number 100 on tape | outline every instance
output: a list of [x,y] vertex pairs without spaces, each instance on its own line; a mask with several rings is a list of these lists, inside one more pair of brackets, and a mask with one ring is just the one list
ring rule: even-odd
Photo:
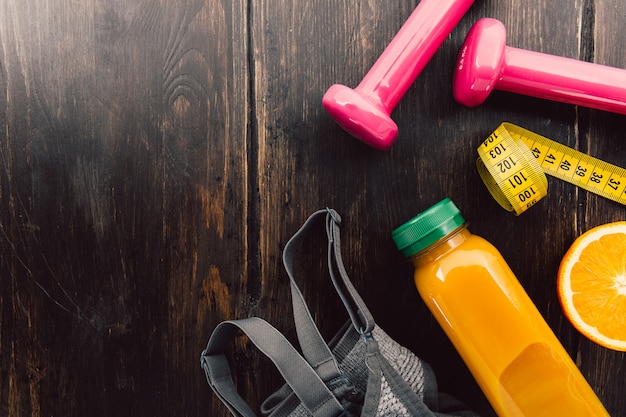
[[503,123],[478,147],[477,170],[491,194],[502,207],[519,215],[536,203],[547,194],[547,174],[622,204],[626,204],[626,170],[600,160],[510,123]]

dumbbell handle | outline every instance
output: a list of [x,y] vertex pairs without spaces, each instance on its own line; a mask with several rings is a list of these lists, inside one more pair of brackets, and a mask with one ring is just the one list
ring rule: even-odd
[[626,70],[611,67],[588,62],[510,47],[504,53],[505,67],[500,78],[495,87],[497,89],[530,96],[584,106],[617,113],[626,114]]
[[364,93],[374,93],[377,100],[390,112],[395,108],[403,96],[446,38],[454,28],[475,0],[421,0],[415,9],[356,88]]

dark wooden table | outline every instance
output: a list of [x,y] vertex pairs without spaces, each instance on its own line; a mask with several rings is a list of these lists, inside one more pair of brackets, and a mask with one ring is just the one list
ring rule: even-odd
[[[452,393],[486,416],[495,415],[447,339],[421,302],[412,284],[412,268],[395,248],[389,234],[395,227],[446,196],[454,199],[475,232],[495,243],[613,417],[626,416],[625,354],[598,346],[574,330],[562,312],[554,287],[560,259],[575,238],[593,226],[626,218],[625,207],[551,178],[547,198],[518,218],[500,208],[489,195],[475,170],[476,146],[503,121],[509,121],[620,166],[626,166],[625,116],[496,91],[480,108],[464,108],[452,98],[451,82],[456,55],[470,26],[481,17],[496,17],[506,25],[511,46],[626,68],[626,4],[621,0],[477,0],[392,113],[401,133],[390,151],[377,151],[348,136],[322,109],[321,96],[333,82],[356,86],[416,6],[417,1],[256,1],[242,0],[68,1],[6,0],[0,6],[0,416],[228,416],[227,411],[208,388],[198,358],[214,326],[223,319],[262,316],[293,338],[288,282],[279,257],[284,244],[311,212],[329,205],[344,216],[343,253],[351,277],[383,330],[433,365],[442,391]],[[347,317],[328,280],[315,272],[322,254],[312,244],[301,271],[305,295],[325,336],[330,337]],[[232,346],[239,388],[251,404],[257,404],[282,382],[274,370],[242,337]]]

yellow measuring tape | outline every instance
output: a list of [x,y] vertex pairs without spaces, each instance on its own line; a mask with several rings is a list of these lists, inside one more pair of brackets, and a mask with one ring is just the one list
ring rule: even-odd
[[479,157],[477,161],[478,172],[491,194],[502,207],[519,215],[532,206],[547,194],[547,180],[545,173],[622,204],[626,204],[626,170],[600,160],[510,123],[502,123],[478,148]]

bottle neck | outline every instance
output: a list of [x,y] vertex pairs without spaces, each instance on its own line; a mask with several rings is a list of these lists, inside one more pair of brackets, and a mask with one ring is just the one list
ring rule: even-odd
[[455,249],[468,239],[471,235],[470,231],[467,229],[467,225],[464,224],[458,228],[425,249],[412,256],[411,261],[416,268],[427,263],[435,261],[444,255]]

